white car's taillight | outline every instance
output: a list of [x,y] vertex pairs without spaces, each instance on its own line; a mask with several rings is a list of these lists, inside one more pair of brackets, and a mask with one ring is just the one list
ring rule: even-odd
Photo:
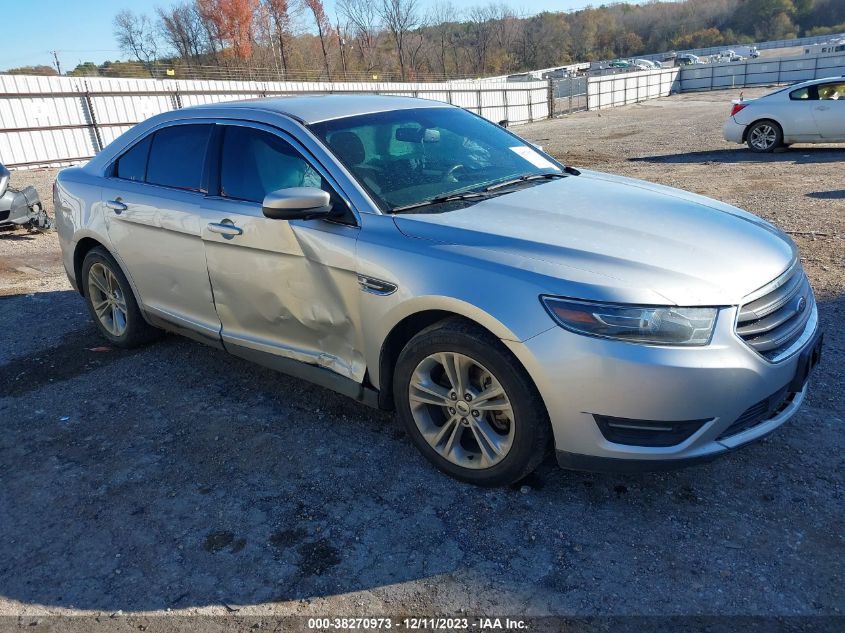
[[746,107],[747,104],[741,103],[735,103],[732,108],[730,116],[734,116],[735,115]]

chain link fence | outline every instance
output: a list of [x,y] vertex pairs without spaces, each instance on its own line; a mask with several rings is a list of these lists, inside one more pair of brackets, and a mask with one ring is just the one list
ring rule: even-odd
[[136,61],[107,63],[101,66],[92,65],[76,69],[67,76],[85,78],[96,77],[150,79],[243,81],[263,81],[286,82],[290,81],[381,82],[431,82],[462,81],[474,79],[468,75],[438,73],[431,71],[406,71],[404,79],[399,71],[357,71],[338,69],[329,72],[324,67],[308,69],[287,70],[280,66],[266,66],[228,61],[222,61],[216,64],[196,64],[177,60],[172,62],[155,61],[148,63],[141,63]]
[[550,79],[550,87],[551,117],[558,117],[588,109],[588,103],[587,86],[588,80],[587,76],[578,76],[574,77]]

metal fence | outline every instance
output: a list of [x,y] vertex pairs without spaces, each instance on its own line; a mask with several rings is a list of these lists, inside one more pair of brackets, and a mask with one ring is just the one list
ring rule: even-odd
[[[527,81],[527,75],[514,82],[496,78],[434,82],[237,81],[0,75],[0,161],[13,168],[74,164],[88,159],[131,126],[158,113],[197,104],[291,94],[354,93],[400,95],[423,97],[455,104],[497,122],[506,120],[513,124],[538,120],[585,110],[595,110],[641,102],[676,92],[788,83],[830,76],[845,75],[845,55],[825,53],[791,58],[764,59],[657,70]],[[833,35],[758,43],[758,48],[778,48],[828,41]]]
[[636,103],[650,99],[667,96],[672,93],[679,91],[679,68],[631,72],[624,74],[590,76],[587,80],[587,101],[589,110],[596,110]]
[[550,89],[552,97],[552,108],[551,117],[557,117],[588,109],[587,80],[586,76],[574,77],[554,79],[551,80]]
[[705,64],[685,67],[680,70],[680,91],[695,91],[764,85],[785,84],[828,77],[845,75],[845,54],[819,54],[768,60],[760,59],[718,64]]
[[[676,51],[677,54],[693,54],[699,56],[707,56],[717,54],[723,51],[746,46],[755,47],[759,50],[764,50],[802,46],[826,42],[839,37],[845,36],[845,34],[829,34],[827,35],[811,36],[809,37],[770,41],[747,44],[726,44],[718,46],[693,49],[688,49]],[[638,56],[639,58],[657,61],[662,60],[666,55],[666,53],[652,54]]]
[[549,118],[552,101],[547,81],[504,83],[454,81],[441,83],[370,83],[206,81],[13,76],[0,74],[0,162],[14,168],[72,164],[87,160],[130,127],[158,113],[199,104],[282,95],[344,93],[401,95],[426,98],[451,103],[477,113],[495,122],[506,120],[513,124]]

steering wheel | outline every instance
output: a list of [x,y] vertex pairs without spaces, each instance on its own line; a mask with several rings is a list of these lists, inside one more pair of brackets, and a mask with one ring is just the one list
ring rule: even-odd
[[448,168],[442,179],[447,182],[459,182],[455,174],[459,171],[465,169],[464,164],[455,164]]

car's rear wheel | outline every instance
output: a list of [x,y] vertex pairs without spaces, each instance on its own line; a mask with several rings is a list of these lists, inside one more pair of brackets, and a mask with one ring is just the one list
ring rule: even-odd
[[768,120],[763,120],[754,123],[748,130],[746,137],[747,146],[753,151],[763,153],[772,151],[783,144],[783,134],[781,128],[776,122]]
[[418,449],[439,469],[461,480],[480,485],[492,486],[512,483],[532,472],[542,460],[548,446],[550,435],[549,424],[544,405],[529,377],[508,350],[494,337],[477,326],[459,319],[450,319],[423,330],[406,345],[397,362],[394,379],[394,396],[399,416]]
[[159,335],[160,331],[148,324],[142,316],[129,283],[116,261],[105,249],[97,247],[87,253],[82,264],[82,286],[89,311],[101,334],[113,345],[124,348],[132,348],[151,341]]

